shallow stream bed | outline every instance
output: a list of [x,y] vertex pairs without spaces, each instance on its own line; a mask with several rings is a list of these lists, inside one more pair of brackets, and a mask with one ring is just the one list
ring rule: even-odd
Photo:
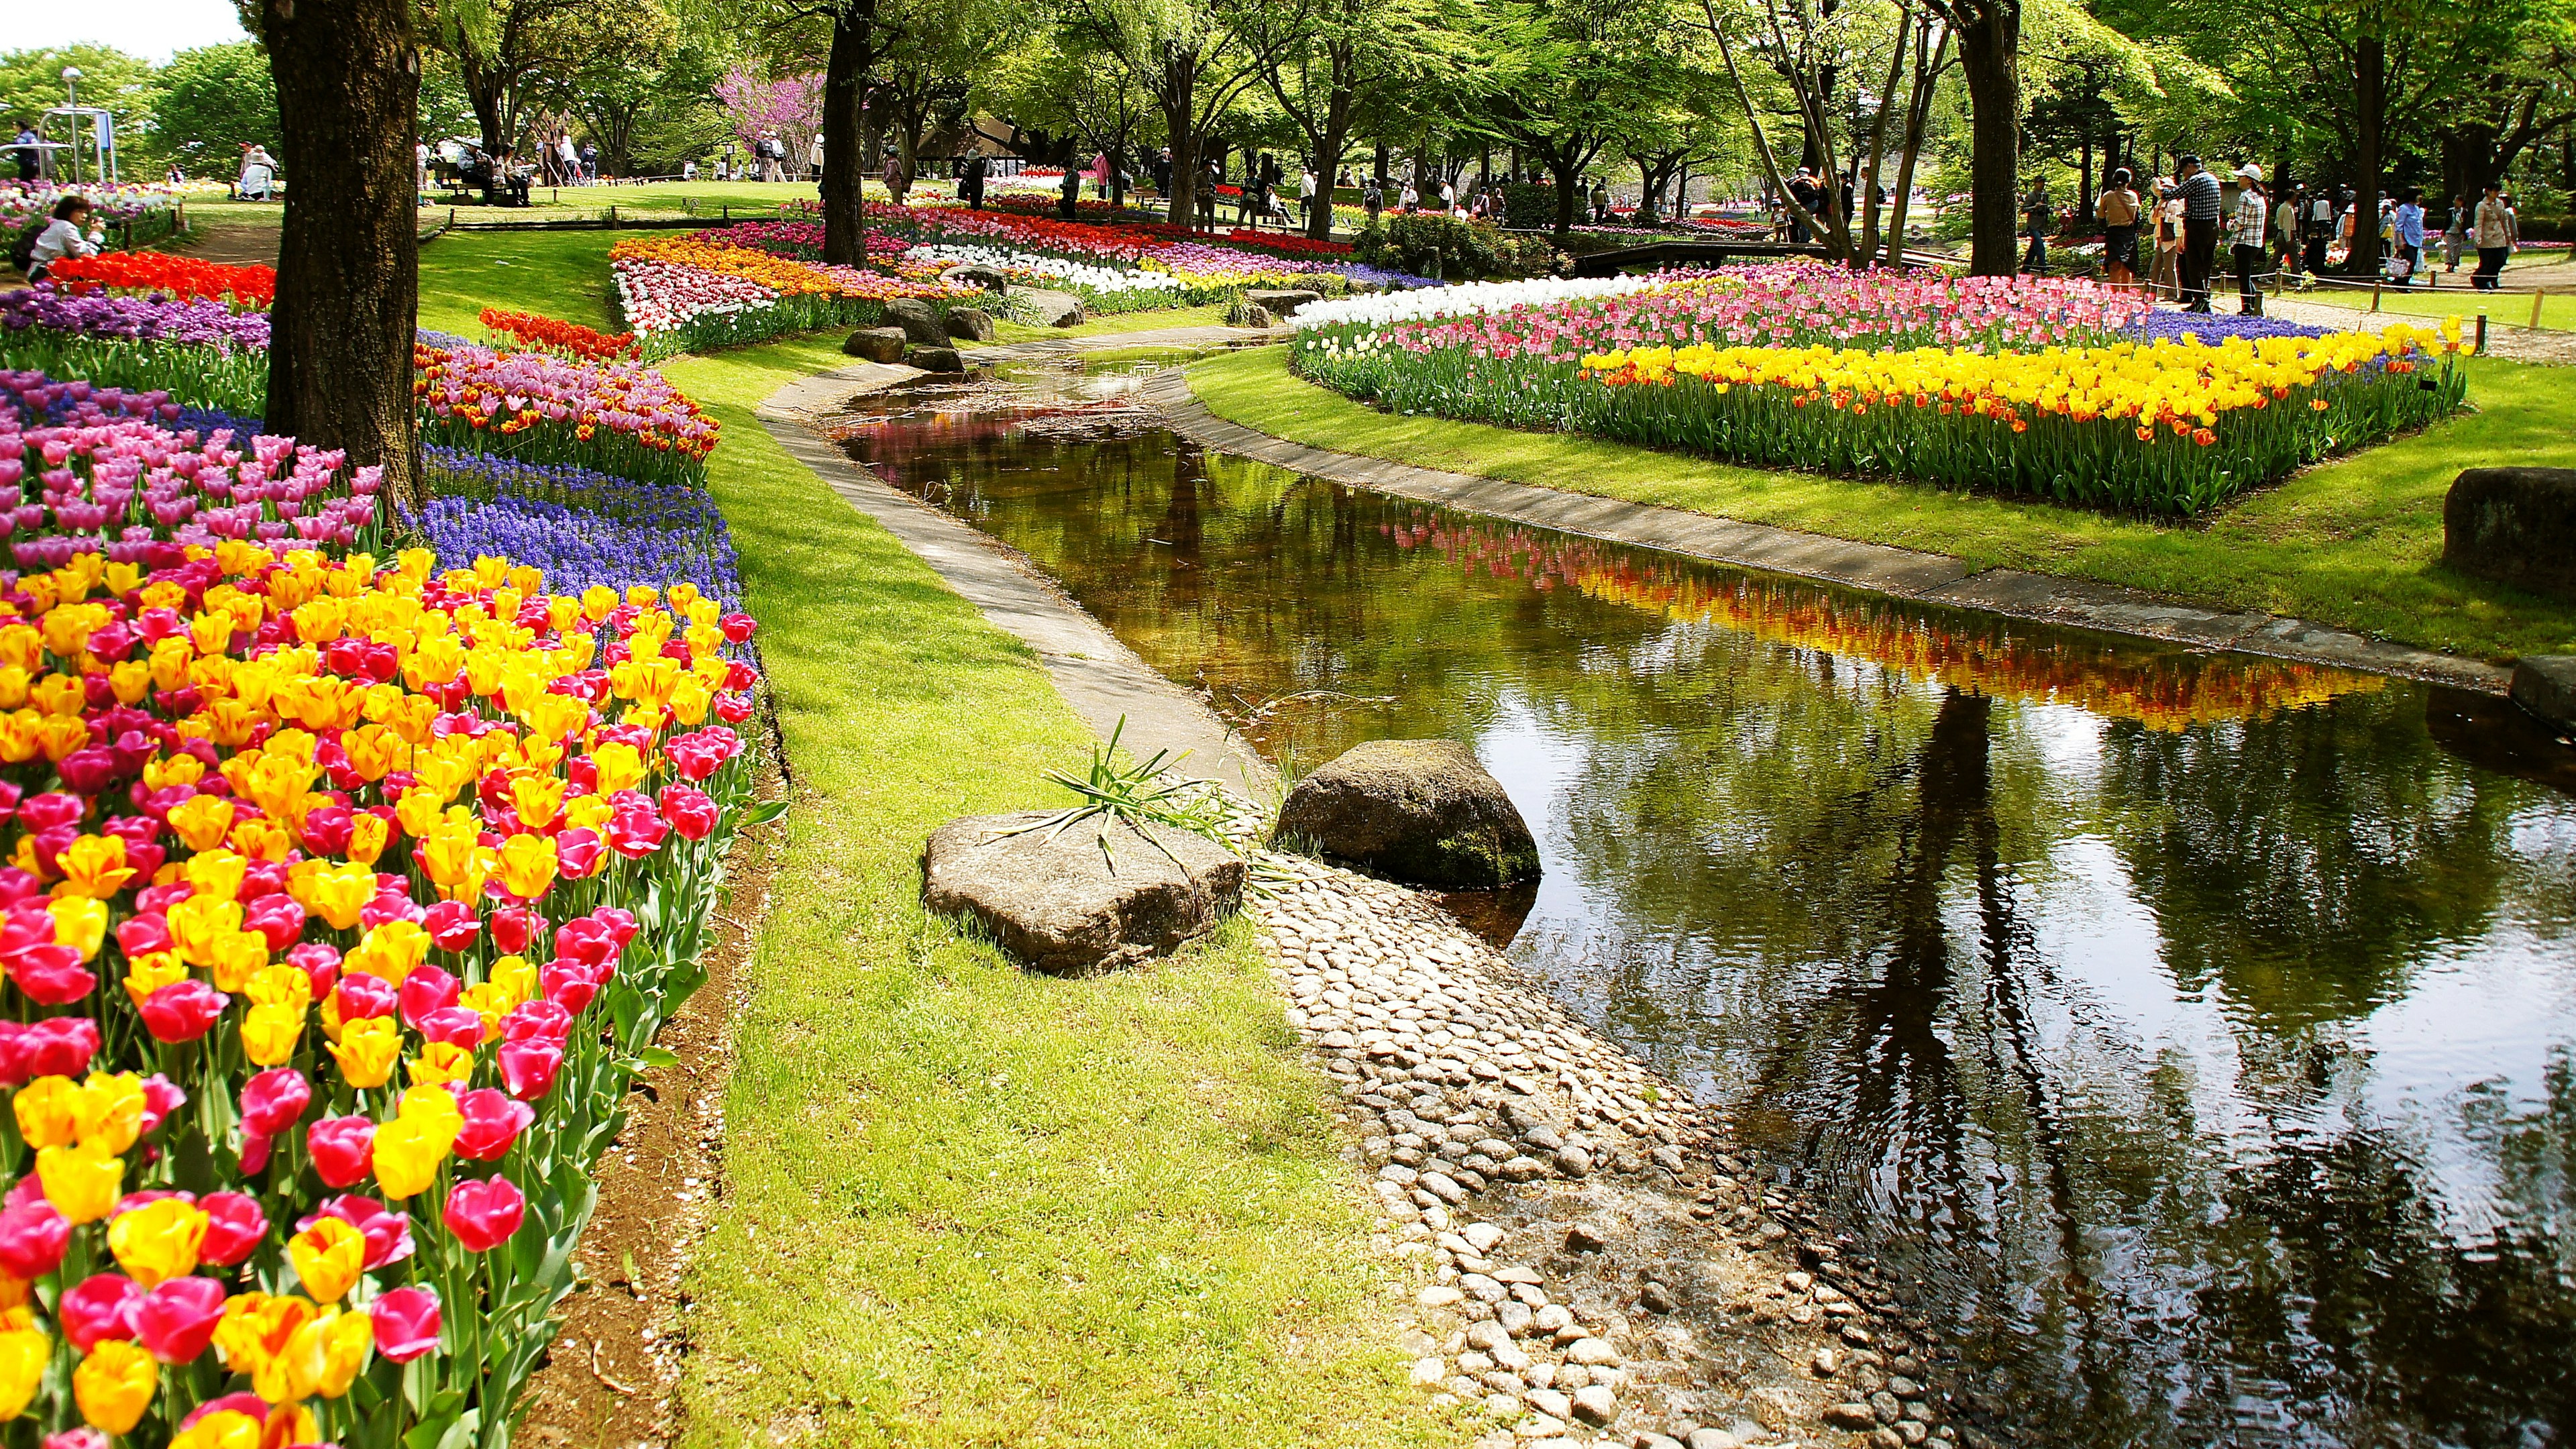
[[1533,825],[1547,873],[1532,897],[1472,905],[1514,960],[1586,1019],[1698,1093],[1907,1283],[1919,1317],[1960,1351],[1966,1418],[2006,1441],[2051,1445],[2550,1445],[2576,1435],[2576,751],[2501,700],[2309,665],[2189,650],[1925,607],[1435,509],[1196,450],[1128,396],[1144,359],[873,395],[833,422],[846,450],[885,479],[1023,551],[1158,670],[1208,696],[1291,774],[1365,738],[1449,735],[1473,746]]

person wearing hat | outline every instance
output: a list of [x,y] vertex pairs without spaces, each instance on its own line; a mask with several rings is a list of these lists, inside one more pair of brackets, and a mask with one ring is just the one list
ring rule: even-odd
[[2265,273],[2265,243],[2269,220],[2269,203],[2262,186],[2263,174],[2259,166],[2248,161],[2235,172],[2240,187],[2229,221],[2229,240],[2240,297],[2240,313],[2257,317],[2264,311],[2257,279]]
[[2185,311],[2210,313],[2210,281],[2222,218],[2222,187],[2218,178],[2202,166],[2198,156],[2186,153],[2178,161],[2176,195],[2183,207],[2183,239],[2179,264],[2181,300]]

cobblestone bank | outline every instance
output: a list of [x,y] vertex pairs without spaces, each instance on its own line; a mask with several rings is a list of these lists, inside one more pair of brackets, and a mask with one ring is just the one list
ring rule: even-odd
[[1335,1079],[1386,1224],[1377,1247],[1418,1265],[1421,1283],[1404,1337],[1418,1388],[1493,1416],[1477,1449],[1569,1449],[1589,1441],[1673,1449],[1805,1444],[1950,1447],[1945,1395],[1933,1387],[1949,1352],[1903,1312],[1867,1255],[1814,1230],[1812,1217],[1674,1087],[1566,1015],[1545,992],[1523,985],[1496,952],[1413,892],[1298,857],[1263,856],[1274,889],[1251,905],[1295,1026]]

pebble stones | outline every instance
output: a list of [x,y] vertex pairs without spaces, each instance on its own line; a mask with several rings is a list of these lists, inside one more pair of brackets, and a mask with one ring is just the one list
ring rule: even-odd
[[[1801,1441],[1954,1448],[1952,1430],[1938,1424],[1916,1360],[1894,1377],[1879,1371],[1911,1343],[1872,1333],[1870,1305],[1887,1301],[1809,1225],[1792,1245],[1790,1223],[1811,1220],[1645,1066],[1568,1017],[1542,989],[1522,986],[1487,946],[1409,890],[1292,855],[1264,854],[1265,892],[1248,904],[1287,1000],[1287,1017],[1337,1084],[1356,1144],[1345,1153],[1363,1168],[1388,1226],[1376,1241],[1419,1274],[1404,1344],[1412,1383],[1435,1402],[1491,1416],[1479,1449],[1643,1444],[1658,1449],[1751,1449]],[[1640,1261],[1636,1229],[1660,1211],[1728,1244],[1737,1261],[1774,1263],[1746,1294],[1659,1258]],[[1728,1373],[1693,1377],[1713,1317],[1787,1359],[1775,1384],[1751,1393]],[[1711,1426],[1704,1411],[1731,1399],[1737,1409]],[[1680,1385],[1734,1382],[1714,1396]]]

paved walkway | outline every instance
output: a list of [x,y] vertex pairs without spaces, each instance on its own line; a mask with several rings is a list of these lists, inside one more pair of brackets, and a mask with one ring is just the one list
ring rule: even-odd
[[1833,538],[1691,512],[1327,451],[1281,440],[1218,418],[1202,404],[1178,369],[1148,378],[1141,393],[1164,410],[1175,432],[1206,447],[1356,486],[1494,517],[1942,605],[1972,608],[2043,622],[2387,674],[2495,693],[2507,690],[2511,670],[2474,660],[2376,640],[2296,619],[2255,612],[2222,613],[2177,602],[2138,590],[2006,569],[1975,571],[1954,557]]
[[[2556,365],[2576,365],[2576,333],[2551,329],[2531,329],[2503,320],[2517,314],[2528,316],[2528,298],[2505,297],[2491,309],[2487,354],[2509,360]],[[2443,318],[2382,311],[2376,314],[2360,308],[2283,297],[2266,298],[2266,314],[2302,324],[2376,333],[2392,323],[2403,322],[2416,327],[2437,327]],[[2474,318],[2463,319],[2464,338],[2474,342]],[[2222,302],[2219,311],[2233,310]]]

